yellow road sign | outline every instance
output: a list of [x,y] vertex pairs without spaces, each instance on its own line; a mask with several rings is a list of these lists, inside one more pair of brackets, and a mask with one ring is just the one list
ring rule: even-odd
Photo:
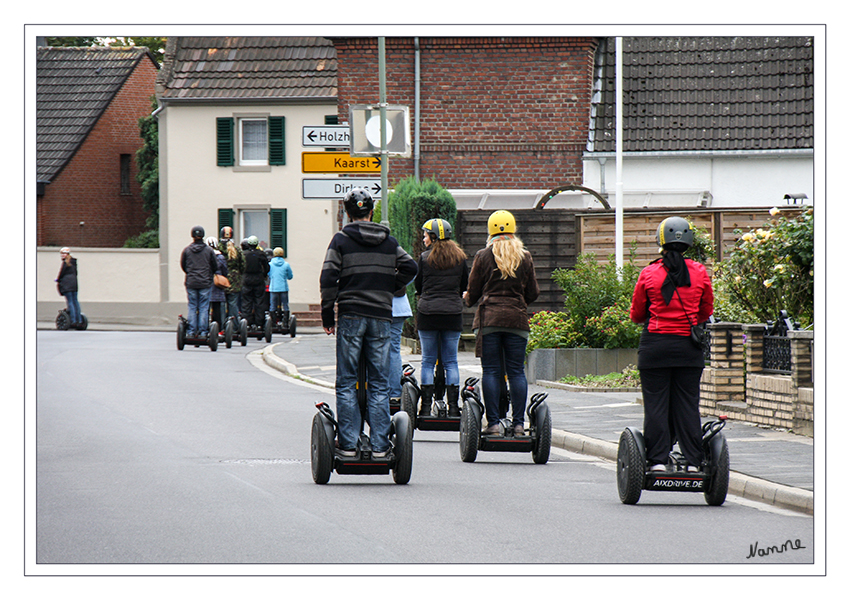
[[380,173],[381,158],[373,157],[352,157],[348,152],[302,152],[302,173]]

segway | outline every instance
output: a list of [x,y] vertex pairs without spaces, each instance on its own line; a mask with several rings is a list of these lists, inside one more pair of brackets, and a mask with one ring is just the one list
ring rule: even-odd
[[177,349],[182,351],[187,343],[192,344],[196,347],[203,345],[208,345],[211,351],[216,351],[219,339],[219,327],[217,322],[213,321],[210,324],[210,329],[207,336],[194,336],[190,337],[187,335],[188,329],[188,320],[181,315],[178,315],[177,334]]
[[[409,365],[403,365],[403,372],[401,402],[401,407],[409,416],[414,429],[436,431],[460,431],[461,416],[449,416],[448,406],[444,397],[446,390],[446,374],[439,346],[434,372],[434,389],[430,415],[419,415],[417,410],[421,392],[413,374],[416,370]],[[459,394],[458,403],[464,401]]]
[[243,346],[247,345],[248,331],[247,320],[243,318],[238,319],[234,316],[231,316],[226,319],[223,334],[225,343],[227,348],[231,347],[233,342],[235,341],[239,342]]
[[339,428],[332,409],[324,402],[316,404],[318,411],[312,421],[311,444],[311,462],[313,481],[318,484],[327,484],[334,469],[338,474],[369,475],[392,473],[395,484],[407,484],[410,478],[413,458],[412,431],[407,413],[399,410],[391,417],[389,437],[390,447],[385,458],[373,458],[370,437],[365,432],[367,417],[366,361],[361,354],[358,370],[357,389],[357,399],[360,407],[361,419],[360,435],[356,445],[355,457],[344,457],[335,449]]
[[285,335],[287,334],[293,338],[296,336],[297,320],[296,316],[288,311],[283,311],[275,310],[270,313],[272,324],[271,328],[272,332]]
[[500,397],[500,432],[495,434],[483,434],[482,429],[482,420],[486,412],[479,390],[478,379],[470,378],[465,381],[461,394],[463,401],[460,422],[460,454],[463,462],[475,462],[478,451],[519,452],[531,452],[534,464],[545,464],[548,460],[551,447],[551,414],[546,399],[549,395],[541,392],[531,396],[526,409],[529,425],[526,435],[515,436],[507,409],[510,405],[506,400],[504,389]]
[[266,343],[270,343],[272,338],[273,328],[272,318],[268,311],[265,314],[264,324],[262,328],[257,327],[248,329],[245,336],[260,339],[265,338]]
[[627,427],[620,436],[617,460],[617,483],[620,500],[625,504],[637,504],[643,490],[685,492],[702,492],[708,505],[719,506],[724,503],[728,491],[729,481],[729,455],[727,441],[721,431],[726,423],[727,416],[720,416],[717,420],[706,422],[702,427],[702,441],[705,459],[695,472],[687,469],[688,465],[683,455],[677,451],[670,452],[666,471],[650,471],[646,458],[645,442],[642,432],[635,427]]
[[[63,308],[59,312],[56,318],[55,323],[57,329],[63,331],[67,330],[71,328],[70,314],[67,308]],[[88,321],[84,313],[80,314],[81,319],[79,323],[74,326],[74,329],[79,330],[87,330]]]
[[405,362],[402,366],[401,389],[401,395],[398,400],[390,399],[390,411],[391,416],[400,410],[407,412],[411,422],[415,422],[415,414],[416,408],[421,392],[414,374],[416,368]]

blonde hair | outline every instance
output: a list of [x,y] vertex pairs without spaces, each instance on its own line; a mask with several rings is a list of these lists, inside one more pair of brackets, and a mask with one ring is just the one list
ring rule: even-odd
[[516,271],[523,261],[525,253],[525,248],[523,243],[520,238],[513,234],[500,234],[489,237],[488,246],[491,246],[495,261],[498,268],[501,273],[501,279],[506,279],[516,277]]
[[227,255],[229,260],[233,260],[238,257],[238,253],[234,243],[232,240],[228,240],[226,245]]

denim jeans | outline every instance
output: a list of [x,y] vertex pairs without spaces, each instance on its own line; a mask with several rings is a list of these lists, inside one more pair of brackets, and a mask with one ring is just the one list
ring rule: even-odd
[[71,323],[74,324],[81,322],[82,318],[81,315],[81,311],[78,300],[78,292],[65,292],[65,297]]
[[402,358],[401,357],[401,340],[404,323],[408,317],[394,317],[391,326],[389,381],[389,398],[400,398],[401,394]]
[[367,394],[366,419],[369,424],[372,448],[376,453],[389,450],[390,412],[389,408],[388,377],[390,355],[390,321],[344,314],[339,319],[336,329],[337,340],[336,349],[336,404],[339,429],[339,447],[345,450],[355,449],[362,420],[356,392],[358,366],[362,349],[367,363]]
[[210,303],[211,287],[201,289],[187,288],[188,304],[188,328],[187,335],[190,337],[203,337],[209,332],[209,309]]
[[232,292],[230,293],[226,293],[226,301],[225,305],[226,313],[225,318],[228,318],[232,316],[239,321],[240,315],[240,292]]
[[[481,352],[482,378],[481,384],[487,418],[489,427],[499,422],[498,410],[500,393],[500,383],[506,371],[510,392],[512,411],[512,425],[524,424],[524,413],[527,397],[527,381],[524,370],[525,352],[527,341],[524,337],[509,332],[495,332],[483,336]],[[501,355],[504,354],[504,372],[502,368]]]
[[289,291],[285,292],[270,292],[270,306],[269,311],[273,312],[277,310],[278,306],[282,306],[282,310],[288,312],[289,310],[289,301],[288,303]]
[[461,331],[431,330],[419,330],[422,355],[421,368],[421,384],[431,386],[434,382],[434,373],[439,347],[442,361],[446,372],[446,385],[459,385],[459,371],[457,359],[457,352]]

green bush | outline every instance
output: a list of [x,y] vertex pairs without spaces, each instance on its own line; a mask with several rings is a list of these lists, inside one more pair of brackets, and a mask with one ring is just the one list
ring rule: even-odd
[[159,248],[158,230],[148,230],[136,236],[126,239],[123,247],[128,248]]
[[791,318],[805,326],[814,322],[814,222],[813,209],[809,208],[796,217],[785,218],[777,208],[770,211],[772,218],[763,227],[741,234],[740,230],[735,231],[740,237],[725,259],[718,264],[715,270],[715,316],[717,320],[741,322],[764,322],[778,319],[781,310],[786,310]]

